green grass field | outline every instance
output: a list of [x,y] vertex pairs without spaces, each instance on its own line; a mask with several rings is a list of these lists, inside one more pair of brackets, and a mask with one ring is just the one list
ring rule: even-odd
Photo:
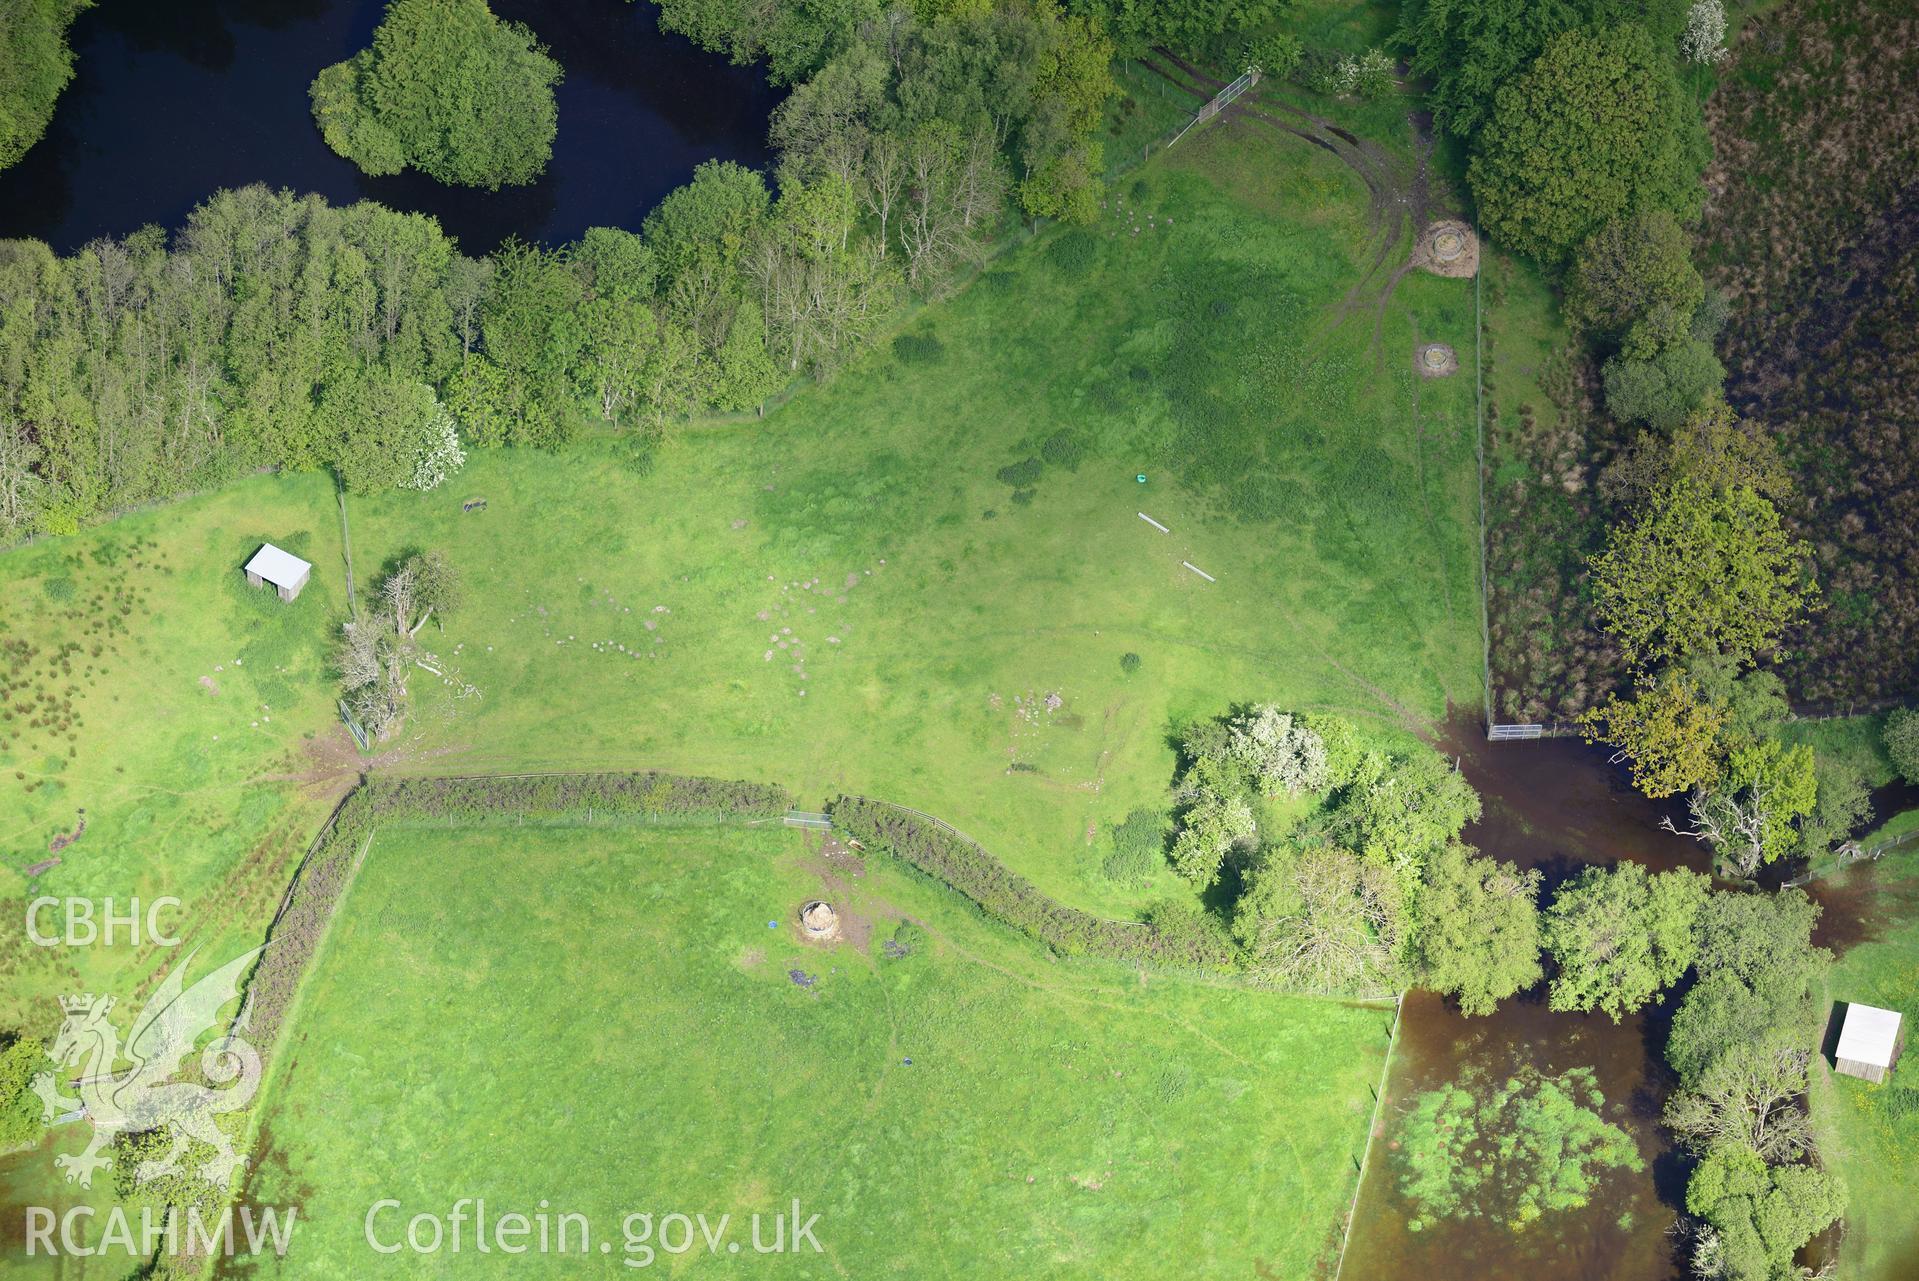
[[[1837,756],[1851,763],[1871,787],[1878,788],[1894,781],[1896,772],[1884,745],[1885,714],[1876,714],[1823,720],[1793,722],[1781,727],[1781,739],[1790,744],[1808,743],[1819,756]],[[1874,816],[1880,820],[1889,819],[1891,815],[1882,814]]]
[[[1102,228],[1040,240],[915,326],[897,355],[885,351],[754,427],[687,431],[642,479],[624,469],[613,449],[478,458],[447,492],[352,503],[360,570],[409,546],[444,547],[468,577],[472,601],[436,643],[481,698],[425,700],[411,769],[648,765],[778,780],[807,797],[848,789],[916,805],[959,823],[1053,895],[1116,913],[1172,888],[1169,881],[1123,897],[1091,878],[1106,828],[1135,806],[1161,803],[1172,770],[1171,725],[1239,698],[1338,708],[1393,726],[1478,700],[1470,381],[1414,382],[1412,327],[1471,351],[1470,284],[1409,276],[1374,345],[1365,309],[1336,324],[1364,235],[1355,180],[1319,153],[1220,128],[1153,166]],[[462,498],[486,496],[485,513],[462,514]]]
[[[42,542],[0,557],[0,585],[9,603],[0,620],[0,643],[11,643],[0,732],[0,892],[8,919],[19,922],[31,896],[75,894],[97,899],[176,896],[184,906],[160,918],[190,945],[229,955],[252,944],[324,811],[328,784],[301,780],[354,767],[330,750],[327,636],[346,600],[338,575],[320,575],[292,606],[248,588],[236,567],[268,538],[324,563],[338,564],[339,527],[324,480],[312,476],[250,481],[230,491],[137,514],[80,537]],[[149,946],[38,948],[17,928],[0,934],[0,1027],[57,1023],[56,993],[97,985],[143,981],[162,958]],[[57,913],[37,920],[42,932],[60,929]],[[50,860],[58,863],[29,878],[23,873]]]
[[[1363,186],[1335,158],[1231,120],[1197,132],[1119,183],[1098,226],[1051,232],[996,261],[957,299],[913,314],[899,337],[760,421],[680,427],[644,470],[612,439],[550,453],[481,451],[442,491],[349,501],[353,565],[362,591],[384,562],[412,548],[443,548],[466,579],[468,602],[430,641],[470,698],[418,679],[415,714],[375,767],[416,773],[652,767],[780,782],[811,804],[846,790],[913,805],[956,823],[1050,894],[1085,909],[1122,916],[1187,889],[1170,874],[1123,889],[1098,876],[1111,827],[1137,806],[1166,806],[1176,723],[1250,699],[1345,711],[1394,736],[1480,701],[1470,282],[1408,274],[1383,309],[1350,291],[1372,253]],[[34,895],[181,897],[189,942],[225,957],[259,941],[299,850],[363,766],[335,716],[326,655],[348,602],[339,507],[325,476],[261,477],[0,557],[5,640],[37,647],[22,725],[0,733],[0,896],[17,912]],[[0,1023],[51,1032],[58,992],[150,990],[166,953],[147,947],[33,949],[11,932],[0,947]],[[291,607],[246,588],[238,567],[266,539],[311,558],[314,581]],[[1420,380],[1411,368],[1415,338],[1451,342],[1466,366],[1450,379]],[[0,1161],[0,1187],[13,1202],[32,1196],[45,1152]],[[44,865],[85,809],[85,833]]]
[[[377,1255],[364,1243],[367,1209],[386,1197],[403,1203],[374,1219],[377,1239],[390,1245],[414,1213],[446,1214],[459,1197],[485,1197],[492,1213],[574,1210],[628,1259],[619,1225],[630,1212],[731,1214],[740,1241],[754,1211],[769,1216],[800,1199],[825,1253],[744,1258],[738,1274],[789,1276],[1145,1276],[1175,1261],[1182,1275],[1242,1277],[1257,1259],[1275,1276],[1301,1277],[1337,1243],[1391,1012],[1051,961],[944,892],[871,862],[861,875],[778,829],[383,830],[340,913],[283,1054],[254,1200],[303,1207],[283,1275],[304,1277],[582,1275],[582,1259]],[[802,941],[793,923],[799,904],[828,886],[850,937],[832,947]],[[927,943],[901,960],[882,954],[902,913],[926,923]],[[726,1270],[700,1243],[694,1256],[656,1261],[674,1274]]]
[[[1890,1281],[1911,1276],[1919,1258],[1919,1223],[1913,1215],[1911,1190],[1919,1176],[1919,1070],[1909,1053],[1885,1084],[1877,1085],[1832,1073],[1828,1067],[1815,1070],[1812,1100],[1821,1156],[1846,1178],[1850,1195],[1838,1276],[1844,1281]],[[1864,918],[1870,938],[1846,951],[1833,969],[1827,989],[1831,1000],[1870,1004],[1903,1011],[1909,1023],[1919,1011],[1919,869],[1911,853],[1901,853],[1876,864],[1857,864],[1832,882],[1845,909]]]
[[[1366,236],[1358,181],[1318,151],[1230,125],[1199,133],[1117,194],[1126,204],[1095,231],[1051,236],[999,263],[958,300],[918,317],[898,355],[888,347],[759,424],[685,428],[642,477],[607,443],[557,453],[482,453],[443,491],[352,502],[352,541],[361,584],[405,548],[443,547],[466,577],[471,602],[433,642],[478,698],[426,697],[382,767],[425,770],[649,765],[783,781],[809,797],[849,788],[920,806],[963,825],[1048,891],[1102,911],[1130,911],[1173,883],[1119,895],[1094,877],[1107,824],[1166,795],[1172,723],[1240,698],[1343,709],[1392,727],[1478,701],[1470,379],[1415,382],[1412,332],[1471,351],[1470,283],[1413,275],[1402,282],[1376,336],[1368,308],[1341,308]],[[74,627],[48,584],[136,588],[142,601],[99,671],[73,674],[86,715],[65,755],[13,742],[0,762],[0,829],[12,835],[6,892],[25,897],[23,870],[86,807],[87,834],[30,888],[51,894],[173,893],[257,925],[324,794],[351,774],[322,661],[346,598],[337,507],[324,478],[262,478],[6,556],[0,572],[21,608],[6,629],[46,646]],[[244,587],[237,566],[263,537],[309,551],[315,582],[290,609]],[[141,538],[146,560],[99,561]]]

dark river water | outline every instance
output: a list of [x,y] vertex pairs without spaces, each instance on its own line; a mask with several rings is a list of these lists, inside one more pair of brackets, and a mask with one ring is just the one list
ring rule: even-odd
[[[1414,992],[1405,1001],[1398,1048],[1342,1275],[1350,1281],[1469,1281],[1537,1276],[1595,1281],[1666,1281],[1679,1275],[1669,1230],[1683,1202],[1685,1172],[1658,1123],[1672,1080],[1662,1056],[1668,1008],[1656,1005],[1615,1025],[1606,1015],[1552,1012],[1541,987],[1503,1003],[1493,1016],[1469,1019],[1432,993]],[[1582,1065],[1595,1070],[1609,1120],[1631,1132],[1647,1165],[1642,1172],[1611,1171],[1585,1210],[1551,1213],[1522,1231],[1486,1220],[1440,1220],[1413,1231],[1416,1209],[1398,1192],[1403,1166],[1396,1135],[1416,1096],[1474,1071],[1487,1081],[1502,1081],[1527,1064],[1551,1074]],[[1667,809],[1634,791],[1624,771],[1608,763],[1606,750],[1569,739],[1489,744],[1477,724],[1460,724],[1441,747],[1455,756],[1484,801],[1484,816],[1465,836],[1485,854],[1542,870],[1545,882],[1542,899],[1586,865],[1635,860],[1657,871],[1684,865],[1704,872],[1711,863],[1702,846],[1658,829]]]
[[383,0],[99,0],[71,29],[77,70],[42,141],[0,176],[0,237],[38,237],[66,252],[100,235],[124,235],[149,222],[175,228],[212,190],[258,182],[318,193],[339,204],[369,197],[391,207],[434,214],[469,254],[489,250],[509,235],[557,244],[596,224],[636,228],[647,211],[706,159],[728,159],[759,168],[769,162],[765,127],[778,95],[755,69],[736,67],[656,28],[648,0],[492,0],[495,13],[530,26],[565,70],[557,95],[559,123],[552,162],[540,182],[499,192],[442,186],[414,172],[370,179],[326,147],[309,113],[308,87],[318,71],[366,46],[384,8]]
[[[1485,1281],[1489,1278],[1547,1277],[1581,1281],[1675,1281],[1685,1275],[1670,1231],[1682,1209],[1688,1167],[1658,1122],[1674,1080],[1662,1054],[1675,996],[1614,1024],[1604,1015],[1549,1011],[1543,984],[1483,1018],[1467,1018],[1432,993],[1412,992],[1404,1003],[1399,1043],[1342,1274],[1346,1281]],[[1583,1065],[1595,1069],[1609,1119],[1631,1132],[1646,1163],[1644,1171],[1608,1173],[1591,1203],[1581,1211],[1550,1213],[1523,1231],[1483,1220],[1442,1220],[1413,1231],[1417,1210],[1400,1193],[1399,1125],[1419,1094],[1473,1073],[1497,1083],[1527,1064],[1550,1074]],[[1608,762],[1606,749],[1567,739],[1490,744],[1476,722],[1456,722],[1441,747],[1455,756],[1484,802],[1484,816],[1464,835],[1484,853],[1543,871],[1542,901],[1586,865],[1636,861],[1657,872],[1678,866],[1709,872],[1711,861],[1703,846],[1659,829],[1661,818],[1680,815],[1677,803],[1652,802],[1634,790],[1624,769]],[[1814,942],[1840,951],[1872,937],[1879,927],[1862,877],[1841,886],[1818,882],[1809,891],[1823,909]],[[1919,802],[1912,788],[1897,784],[1874,795],[1881,819]]]

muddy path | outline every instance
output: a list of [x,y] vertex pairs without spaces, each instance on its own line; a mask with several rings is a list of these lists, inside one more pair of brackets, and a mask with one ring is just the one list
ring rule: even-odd
[[[1386,308],[1403,277],[1417,265],[1412,252],[1419,232],[1437,217],[1460,217],[1451,200],[1437,201],[1430,161],[1433,144],[1430,116],[1423,112],[1408,113],[1407,120],[1414,144],[1411,161],[1373,141],[1354,134],[1327,118],[1255,92],[1226,107],[1221,116],[1245,119],[1330,153],[1356,175],[1367,190],[1368,243],[1361,272],[1327,326],[1336,327],[1357,312],[1370,311],[1373,318],[1373,349],[1376,360],[1383,360],[1382,327]],[[1141,64],[1201,105],[1225,87],[1225,83],[1165,49],[1155,49]]]

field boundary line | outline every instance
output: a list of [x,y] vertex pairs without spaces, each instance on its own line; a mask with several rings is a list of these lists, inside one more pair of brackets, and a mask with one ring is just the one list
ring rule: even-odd
[[[305,966],[269,1049],[277,1047],[283,1033],[297,1024],[309,983],[317,972],[331,941],[340,911],[350,895],[372,846],[380,833],[377,827],[368,833],[352,863],[326,919],[325,925]],[[249,1108],[248,1141],[245,1150],[250,1154],[268,1112],[268,1103],[282,1075],[279,1054],[263,1054],[266,1070],[254,1104]],[[249,975],[247,993],[226,1034],[231,1038],[244,1031],[243,1022],[249,1016],[252,1006],[251,974]],[[248,1172],[257,1167],[258,1161],[249,1161]],[[274,937],[270,928],[267,938],[269,947]],[[247,1181],[243,1176],[241,1186],[243,1192]]]
[[1390,1074],[1403,1017],[1404,991],[1395,998],[1392,1024],[1388,1047],[1375,1096],[1375,1106],[1369,1119],[1354,1191],[1349,1207],[1333,1281],[1340,1281],[1360,1198],[1371,1163],[1371,1153],[1379,1116],[1389,1089]]
[[1486,516],[1486,453],[1484,421],[1482,282],[1486,266],[1482,233],[1475,219],[1474,235],[1482,250],[1481,260],[1474,274],[1475,320],[1475,400],[1480,582],[1482,636],[1482,696],[1488,734],[1494,721],[1490,657],[1489,561]]
[[[931,823],[951,836],[966,843],[982,856],[1003,867],[1007,866],[977,840],[945,820],[912,806],[855,793],[846,793],[849,799],[879,805],[906,812]],[[1007,928],[1024,935],[1024,931],[1001,918],[958,887],[949,885],[948,889],[975,904],[991,919]],[[1128,921],[1099,916],[1093,913],[1081,913],[1105,924],[1150,929],[1150,924],[1142,921]]]

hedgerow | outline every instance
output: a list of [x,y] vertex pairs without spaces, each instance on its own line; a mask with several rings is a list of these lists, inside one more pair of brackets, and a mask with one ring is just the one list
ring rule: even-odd
[[688,824],[776,817],[791,807],[791,797],[780,786],[646,772],[496,777],[369,779],[346,797],[310,848],[268,932],[268,943],[247,985],[246,1034],[264,1053],[271,1049],[307,968],[370,840],[382,825],[476,824],[607,817]]
[[382,815],[398,821],[452,821],[467,823],[513,818],[574,819],[584,815],[717,822],[776,817],[791,807],[791,796],[775,785],[648,772],[490,777],[439,777],[373,780],[366,785]]
[[1229,940],[1198,923],[1173,930],[1143,923],[1107,920],[1066,906],[1049,897],[978,846],[909,811],[865,798],[841,797],[830,809],[835,829],[860,842],[863,848],[892,856],[911,869],[970,898],[985,914],[1026,934],[1059,953],[1165,968],[1236,970],[1238,953]]

